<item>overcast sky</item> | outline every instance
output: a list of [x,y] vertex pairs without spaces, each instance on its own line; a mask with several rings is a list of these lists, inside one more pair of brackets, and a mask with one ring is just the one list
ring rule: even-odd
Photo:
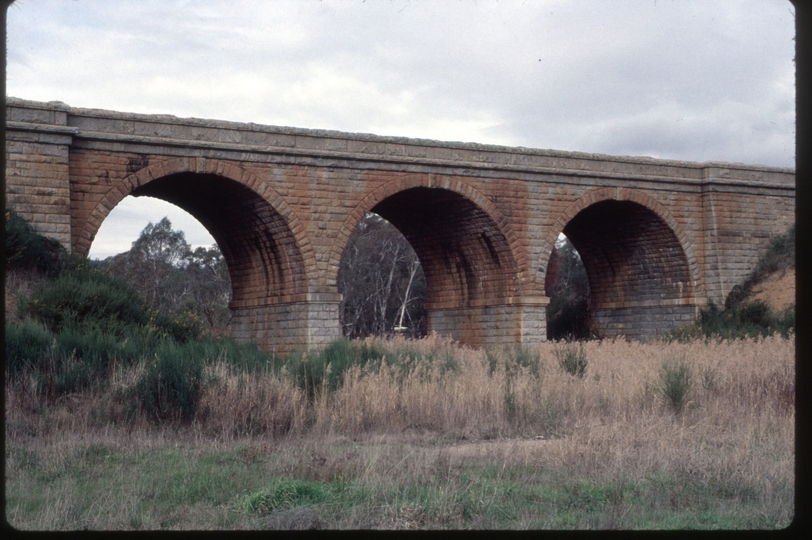
[[[794,167],[794,8],[788,0],[718,1],[657,0],[439,1],[402,0],[330,1],[17,0],[8,10],[7,95],[26,99],[64,102],[71,106],[410,137],[698,161],[724,161]],[[126,251],[146,224],[168,216],[194,246],[214,242],[196,221],[175,207],[150,198],[127,198],[108,216],[91,249],[92,258]]]

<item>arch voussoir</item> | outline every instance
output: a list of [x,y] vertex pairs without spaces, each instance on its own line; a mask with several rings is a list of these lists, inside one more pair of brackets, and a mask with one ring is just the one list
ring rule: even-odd
[[698,297],[700,285],[698,260],[686,232],[664,205],[643,191],[624,187],[596,188],[572,202],[553,220],[554,226],[547,233],[536,267],[541,274],[545,273],[559,233],[566,231],[582,258],[590,281],[590,314],[597,329],[607,335],[626,334],[631,327],[641,338],[662,332],[672,325],[675,317],[686,321],[695,316],[697,307],[705,302]]
[[374,211],[394,224],[411,243],[422,263],[428,285],[428,301],[425,306],[429,330],[448,335],[466,344],[477,346],[487,343],[524,343],[546,339],[546,330],[543,326],[545,299],[539,294],[524,289],[534,286],[528,279],[526,247],[522,239],[514,232],[512,222],[494,203],[471,185],[459,178],[433,174],[403,175],[388,181],[365,195],[349,212],[333,239],[324,283],[329,286],[336,284],[344,250],[354,230],[367,212]]

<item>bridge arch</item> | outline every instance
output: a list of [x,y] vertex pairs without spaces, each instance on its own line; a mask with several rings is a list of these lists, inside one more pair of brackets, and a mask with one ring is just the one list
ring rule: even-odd
[[[522,268],[526,268],[526,261],[513,250],[518,242],[509,222],[487,198],[464,182],[447,178],[439,180],[431,175],[414,175],[393,180],[371,192],[360,201],[346,219],[335,240],[331,252],[328,285],[336,283],[342,255],[352,232],[367,212],[375,212],[395,226],[409,242],[422,264],[427,286],[426,310],[429,330],[447,334],[467,344],[476,345],[482,341],[483,328],[500,324],[497,320],[508,316],[496,312],[519,302],[522,292]],[[518,327],[508,330],[512,323],[504,322],[505,333],[518,331]]]
[[170,202],[190,213],[208,230],[219,246],[228,265],[233,287],[231,309],[250,308],[256,306],[302,301],[310,290],[311,277],[308,272],[315,267],[314,251],[296,216],[278,193],[257,177],[239,166],[223,161],[198,158],[184,158],[157,162],[127,176],[107,193],[92,210],[80,228],[75,245],[77,252],[86,255],[98,229],[114,207],[126,196],[150,196]]
[[683,229],[664,206],[650,196],[637,190],[618,188],[603,188],[589,192],[568,206],[558,217],[546,237],[540,269],[546,269],[556,239],[563,231],[580,255],[587,273],[590,288],[589,309],[594,329],[601,335],[629,335],[633,337],[649,337],[695,317],[698,306],[704,305],[704,299],[698,297],[700,290],[699,269],[694,251]]

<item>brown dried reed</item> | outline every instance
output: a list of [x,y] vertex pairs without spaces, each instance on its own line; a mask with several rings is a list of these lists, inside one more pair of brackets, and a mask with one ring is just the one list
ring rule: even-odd
[[[585,342],[584,349],[589,362],[583,379],[560,370],[555,353],[562,343],[541,343],[525,351],[531,360],[517,361],[515,350],[483,351],[460,347],[443,338],[432,336],[419,341],[371,339],[374,346],[391,352],[391,357],[452,354],[457,369],[442,369],[438,363],[416,363],[408,373],[384,359],[379,369],[353,367],[348,371],[343,385],[335,392],[324,390],[311,400],[283,374],[249,374],[219,362],[207,367],[209,384],[205,386],[192,425],[203,434],[222,437],[302,435],[306,434],[355,436],[375,433],[438,432],[462,439],[489,439],[497,437],[537,437],[547,439],[577,436],[601,430],[651,430],[678,433],[680,429],[709,429],[709,435],[740,427],[744,418],[753,424],[788,421],[794,415],[794,341],[778,337],[689,343],[633,342],[619,339]],[[128,390],[138,377],[137,366],[129,371],[113,370],[109,396],[79,395],[63,397],[64,418],[52,413],[48,425],[54,429],[80,429],[127,423],[126,413]],[[663,360],[682,359],[692,370],[694,384],[683,413],[676,415],[659,399],[655,389]],[[39,399],[20,386],[6,386],[6,420],[13,426],[29,422]],[[665,442],[661,433],[648,435]]]
[[[575,377],[559,367],[555,351],[566,344],[545,342],[526,350],[479,351],[457,346],[434,335],[421,341],[372,340],[389,358],[453,354],[456,369],[443,369],[440,362],[419,363],[405,374],[395,361],[349,370],[342,386],[334,392],[323,390],[311,399],[284,374],[247,374],[220,362],[207,367],[208,382],[191,425],[155,425],[143,418],[127,419],[127,397],[138,372],[114,369],[108,395],[67,395],[58,406],[43,410],[29,387],[6,385],[6,440],[32,447],[50,447],[41,459],[67,459],[92,441],[101,445],[131,448],[190,444],[201,450],[245,444],[245,460],[275,457],[279,472],[316,481],[353,478],[374,487],[435,478],[470,460],[543,472],[562,478],[586,479],[603,485],[663,481],[672,507],[690,499],[690,494],[676,491],[674,486],[708,486],[715,493],[751,493],[764,508],[777,509],[788,523],[793,513],[794,455],[794,341],[778,338],[683,343],[598,341],[583,344],[588,363],[584,377]],[[678,414],[662,400],[655,390],[664,360],[683,360],[691,369],[694,384],[685,406]],[[391,507],[391,519],[399,518],[402,509]]]

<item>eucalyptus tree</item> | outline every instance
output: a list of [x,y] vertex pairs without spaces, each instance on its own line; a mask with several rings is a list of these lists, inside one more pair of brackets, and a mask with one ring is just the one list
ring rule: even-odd
[[368,212],[350,238],[340,265],[338,285],[343,297],[340,307],[340,322],[344,336],[361,337],[373,335],[390,335],[396,332],[402,332],[413,337],[424,335],[426,322],[423,307],[426,297],[426,283],[419,260],[408,242],[393,225],[376,214]]

